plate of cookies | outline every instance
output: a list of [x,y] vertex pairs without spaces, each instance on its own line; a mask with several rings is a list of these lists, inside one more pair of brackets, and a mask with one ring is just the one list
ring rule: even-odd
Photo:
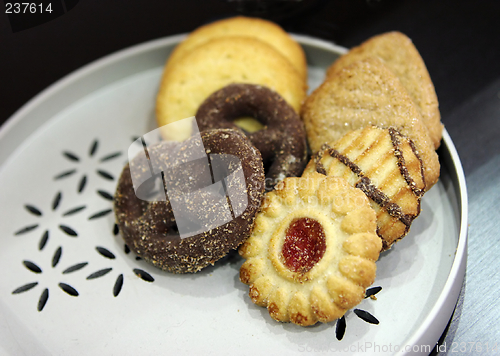
[[409,38],[398,31],[377,35],[349,50],[315,38],[289,34],[271,21],[237,16],[205,25],[190,33],[156,40],[115,53],[88,65],[55,83],[20,109],[0,130],[0,208],[3,216],[0,258],[0,354],[74,355],[99,354],[276,354],[430,354],[449,320],[456,303],[465,273],[467,226],[467,196],[463,169],[452,141],[441,122],[435,90],[421,56]]

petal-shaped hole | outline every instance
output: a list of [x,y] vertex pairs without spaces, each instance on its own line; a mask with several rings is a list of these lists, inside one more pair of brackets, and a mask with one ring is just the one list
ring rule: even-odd
[[49,238],[49,230],[46,230],[43,234],[39,242],[39,250],[43,250],[43,249],[47,243]]
[[143,270],[136,268],[132,270],[134,271],[133,272],[139,277],[143,280],[149,282],[153,282],[154,280],[154,278],[147,272]]
[[82,262],[69,267],[65,269],[62,273],[65,274],[71,273],[79,270],[83,268],[88,265],[88,262]]
[[89,275],[86,279],[89,280],[98,278],[103,276],[110,272],[113,269],[111,268],[106,268],[97,271]]
[[65,171],[59,174],[54,177],[55,180],[61,179],[72,175],[75,173],[76,173],[76,169],[72,169],[72,170]]
[[29,232],[33,230],[39,226],[38,224],[34,224],[22,228],[14,233],[14,235],[20,235]]
[[26,204],[25,207],[29,212],[37,216],[42,216],[42,212],[37,208],[34,206]]
[[80,161],[80,158],[75,154],[71,152],[67,151],[63,151],[63,155],[70,160],[76,162]]
[[107,209],[102,211],[101,211],[94,214],[87,219],[91,220],[96,219],[102,217],[103,217],[111,213],[112,211],[112,209]]
[[373,287],[366,290],[365,294],[365,298],[367,298],[373,296],[382,290],[382,287],[378,286],[377,287]]
[[97,174],[104,178],[108,180],[114,180],[114,176],[107,172],[102,170],[97,170]]
[[59,205],[62,198],[62,192],[58,192],[55,197],[52,204],[52,209],[55,210],[56,210]]
[[98,190],[97,193],[102,197],[107,200],[112,201],[113,201],[114,198],[113,195],[108,192],[107,192],[103,190]]
[[24,292],[25,292],[32,289],[33,288],[37,285],[38,285],[38,282],[32,282],[34,283],[29,283],[22,286],[16,289],[11,293],[14,294],[18,294]]
[[115,236],[118,235],[119,231],[119,227],[115,222],[113,229],[113,233]]
[[59,287],[68,294],[72,296],[77,296],[80,294],[74,288],[67,284],[63,283],[59,283]]
[[97,139],[95,139],[92,144],[89,151],[89,155],[90,157],[94,156],[94,155],[96,152],[98,148],[99,143]]
[[118,276],[113,289],[113,294],[115,297],[118,296],[122,288],[123,284],[123,274],[121,274]]
[[42,273],[42,271],[40,267],[34,263],[30,261],[26,260],[22,262],[25,266],[27,268],[31,271],[38,274],[38,273]]
[[358,317],[367,322],[373,324],[379,324],[379,321],[373,315],[366,311],[359,309],[354,309],[353,311]]
[[63,212],[63,216],[68,216],[73,215],[85,209],[86,207],[87,206],[84,205],[80,206],[73,208],[69,210],[64,213]]
[[54,255],[52,259],[52,267],[56,267],[60,260],[62,253],[62,246],[58,247],[54,254]]
[[74,237],[78,236],[77,232],[71,228],[67,226],[63,225],[59,225],[59,228],[68,235]]
[[122,153],[120,152],[117,152],[107,155],[100,159],[101,162],[105,162],[106,161],[111,160],[120,156],[121,156]]
[[110,251],[107,249],[103,247],[97,246],[96,249],[101,255],[107,258],[111,259],[115,259],[115,255]]
[[337,320],[336,327],[335,331],[337,340],[342,340],[343,336],[344,337],[346,329],[346,323],[345,316],[342,316],[341,318]]
[[42,293],[39,299],[38,305],[37,308],[38,311],[42,311],[46,304],[48,300],[49,296],[49,291],[46,287]]
[[85,175],[83,175],[78,185],[78,190],[77,188],[78,193],[84,192],[83,191],[86,185],[87,181],[87,176]]

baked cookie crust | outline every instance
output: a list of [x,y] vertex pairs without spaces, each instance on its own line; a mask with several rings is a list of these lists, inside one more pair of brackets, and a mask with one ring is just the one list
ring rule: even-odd
[[374,127],[369,127],[349,132],[339,140],[330,145],[325,144],[321,150],[310,160],[302,176],[318,173],[346,179],[351,186],[361,189],[370,200],[370,204],[377,214],[377,232],[383,241],[383,250],[388,249],[397,241],[405,236],[409,231],[412,221],[419,215],[421,198],[425,191],[425,186],[422,162],[416,151],[413,142],[393,128],[385,129]]
[[303,326],[312,325],[318,322],[329,322],[339,318],[349,309],[358,304],[364,297],[366,288],[374,282],[376,270],[375,262],[378,258],[382,245],[381,239],[376,235],[376,216],[365,195],[358,189],[351,187],[345,180],[314,173],[307,177],[287,178],[278,185],[274,191],[268,193],[255,222],[254,229],[249,239],[240,247],[239,252],[246,260],[240,270],[240,280],[250,286],[249,296],[255,304],[267,307],[271,317],[277,321],[290,322]]
[[348,65],[356,61],[374,57],[382,61],[399,79],[418,108],[427,129],[436,149],[439,147],[442,136],[443,126],[441,122],[438,104],[438,100],[433,83],[423,60],[410,38],[400,32],[394,31],[375,36],[364,42],[336,60],[327,70],[327,77],[334,75],[335,72]]
[[373,125],[386,128],[393,127],[412,140],[423,163],[425,174],[426,190],[430,189],[437,181],[440,173],[440,164],[428,131],[416,106],[399,80],[379,59],[369,58],[364,60],[355,62],[337,71],[309,96],[303,106],[302,115],[305,124],[310,146],[313,152],[319,151],[323,144],[336,141],[349,131]]

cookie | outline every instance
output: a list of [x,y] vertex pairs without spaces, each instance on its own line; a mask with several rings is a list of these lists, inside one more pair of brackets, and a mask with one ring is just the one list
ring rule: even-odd
[[399,32],[389,32],[371,38],[363,43],[359,46],[352,49],[333,63],[327,71],[327,77],[331,76],[337,71],[353,62],[371,57],[375,57],[382,61],[399,79],[418,108],[424,123],[428,130],[435,148],[439,147],[442,136],[443,126],[440,120],[440,114],[438,106],[438,101],[434,86],[423,60],[410,38]]
[[420,214],[420,202],[425,190],[425,186],[422,163],[411,140],[403,136],[394,128],[384,129],[373,127],[368,127],[349,132],[339,140],[330,145],[326,144],[311,160],[305,170],[303,176],[320,173],[330,176],[343,178],[347,180],[351,186],[361,189],[370,200],[370,204],[377,214],[377,233],[383,240],[383,250],[390,248],[392,244],[406,235],[412,222]]
[[365,195],[358,189],[351,187],[344,179],[324,176],[315,172],[307,177],[287,178],[278,185],[275,190],[267,194],[255,221],[253,232],[247,241],[240,247],[239,252],[246,260],[240,268],[240,280],[250,286],[249,296],[254,303],[267,308],[271,317],[277,321],[294,323],[303,326],[312,325],[318,322],[329,322],[339,318],[349,309],[360,303],[365,294],[365,289],[374,282],[376,271],[375,262],[378,258],[382,245],[381,239],[376,235],[376,216]]
[[[201,138],[194,136],[181,143],[166,141],[147,147],[147,157],[144,151],[124,167],[119,179],[114,198],[114,209],[117,223],[124,241],[131,250],[146,261],[161,269],[175,273],[193,273],[213,264],[236,248],[247,239],[251,232],[255,215],[260,206],[264,192],[264,169],[260,153],[245,136],[238,131],[225,129],[202,131]],[[167,188],[163,200],[143,201],[149,195],[148,189],[159,185]],[[156,167],[155,174],[164,184],[156,182],[149,167]],[[208,156],[199,159],[200,151]]]
[[440,173],[440,164],[432,141],[416,106],[399,80],[382,62],[372,57],[365,60],[355,62],[337,71],[326,79],[324,83],[309,96],[303,106],[302,115],[305,124],[310,146],[313,152],[318,152],[323,144],[335,142],[349,131],[373,125],[386,128],[393,127],[412,140],[423,163],[426,189],[430,189],[437,181]]
[[[162,81],[157,97],[156,109],[158,125],[162,126],[178,120],[193,116],[202,102],[212,93],[231,83],[247,83],[264,85],[277,92],[298,112],[306,95],[306,86],[302,79],[287,59],[266,43],[249,37],[222,37],[210,41],[197,47],[172,66]],[[164,137],[169,139],[182,140],[189,136],[190,126],[180,131],[164,132]]]
[[289,60],[292,65],[297,71],[303,80],[307,81],[307,65],[305,55],[302,47],[285,32],[281,27],[274,23],[263,19],[239,16],[217,21],[203,26],[190,33],[188,37],[175,48],[167,63],[167,68],[172,65],[189,52],[195,48],[215,38],[230,36],[243,36],[255,38],[266,43],[271,46]]
[[231,84],[210,95],[201,105],[196,114],[197,123],[200,130],[219,128],[238,129],[233,120],[242,117],[249,116],[256,119],[263,125],[262,129],[256,132],[246,134],[262,155],[266,169],[266,189],[270,190],[280,181],[289,176],[301,176],[307,161],[307,148],[305,128],[299,116],[289,104],[277,93],[264,86],[249,84]]

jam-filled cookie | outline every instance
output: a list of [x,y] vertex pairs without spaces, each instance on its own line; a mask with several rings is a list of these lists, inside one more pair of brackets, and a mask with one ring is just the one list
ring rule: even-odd
[[412,141],[393,128],[385,129],[374,127],[369,127],[348,132],[339,140],[330,145],[325,144],[309,163],[302,176],[306,176],[312,172],[344,178],[354,187],[359,188],[369,197],[372,208],[377,212],[377,232],[383,241],[383,250],[388,249],[392,244],[406,235],[412,222],[420,214],[420,202],[425,190],[424,173],[421,160]]
[[364,297],[366,288],[373,283],[376,271],[375,262],[378,258],[382,243],[376,232],[376,216],[365,195],[358,189],[351,187],[345,180],[315,173],[305,177],[284,179],[273,191],[268,193],[257,216],[252,234],[240,248],[239,253],[246,259],[240,270],[240,280],[250,286],[249,296],[255,304],[267,307],[271,317],[277,321],[290,322],[304,326],[311,325],[317,322],[329,322],[341,317],[346,311],[359,303]]

